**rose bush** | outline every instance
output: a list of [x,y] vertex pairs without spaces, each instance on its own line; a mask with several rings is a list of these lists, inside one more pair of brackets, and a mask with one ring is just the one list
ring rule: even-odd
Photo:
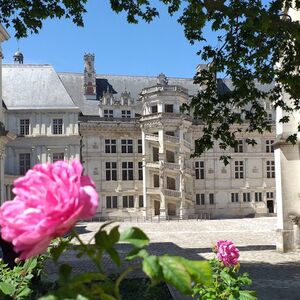
[[3,204],[0,209],[0,218],[1,234],[3,239],[13,244],[15,251],[20,253],[20,259],[26,259],[37,255],[45,251],[53,238],[65,235],[75,224],[77,220],[91,218],[95,213],[98,206],[98,195],[95,189],[95,185],[91,178],[87,176],[82,176],[83,167],[79,161],[75,160],[69,164],[64,161],[59,161],[52,164],[40,164],[36,165],[23,176],[15,180],[13,192],[16,196],[12,201],[8,201]]

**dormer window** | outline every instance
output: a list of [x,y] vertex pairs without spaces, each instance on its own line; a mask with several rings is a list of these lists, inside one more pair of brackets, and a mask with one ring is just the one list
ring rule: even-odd
[[121,114],[122,118],[131,118],[131,111],[129,110],[122,110]]
[[153,114],[158,112],[158,108],[157,105],[153,105],[155,106],[151,106],[151,113],[153,113]]
[[20,122],[20,135],[24,136],[25,135],[29,135],[29,128],[30,120],[28,119],[21,119]]
[[52,128],[52,133],[55,134],[62,134],[63,132],[62,133],[63,129],[62,131],[63,123],[63,119],[59,118],[61,119],[53,119]]
[[169,113],[173,113],[174,111],[174,106],[171,104],[166,104],[165,107],[165,112]]
[[104,118],[113,118],[113,110],[104,110]]

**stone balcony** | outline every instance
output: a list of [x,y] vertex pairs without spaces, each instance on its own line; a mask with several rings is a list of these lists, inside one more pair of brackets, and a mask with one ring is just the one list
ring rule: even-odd
[[150,134],[146,134],[145,137],[146,140],[158,142],[159,140],[159,139],[158,135]]
[[181,192],[177,191],[178,190],[164,189],[164,192],[165,196],[173,197],[179,199],[181,198]]
[[146,162],[146,167],[149,168],[153,168],[158,169],[159,167],[159,162]]
[[167,142],[178,144],[179,142],[179,138],[174,136],[168,135],[165,134],[164,137],[164,141]]

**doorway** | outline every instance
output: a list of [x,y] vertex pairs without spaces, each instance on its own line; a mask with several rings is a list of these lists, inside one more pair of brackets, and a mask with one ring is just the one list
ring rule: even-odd
[[160,201],[158,201],[154,200],[154,215],[160,215]]
[[270,213],[274,213],[274,201],[272,200],[267,200],[267,204],[268,212]]

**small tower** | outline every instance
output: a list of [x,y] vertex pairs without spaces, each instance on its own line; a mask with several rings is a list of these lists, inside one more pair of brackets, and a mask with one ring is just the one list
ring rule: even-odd
[[95,56],[94,54],[88,53],[84,55],[84,94],[86,99],[89,100],[96,100],[96,75],[94,66]]
[[14,62],[16,64],[23,64],[24,60],[24,57],[22,53],[18,50],[13,56]]

